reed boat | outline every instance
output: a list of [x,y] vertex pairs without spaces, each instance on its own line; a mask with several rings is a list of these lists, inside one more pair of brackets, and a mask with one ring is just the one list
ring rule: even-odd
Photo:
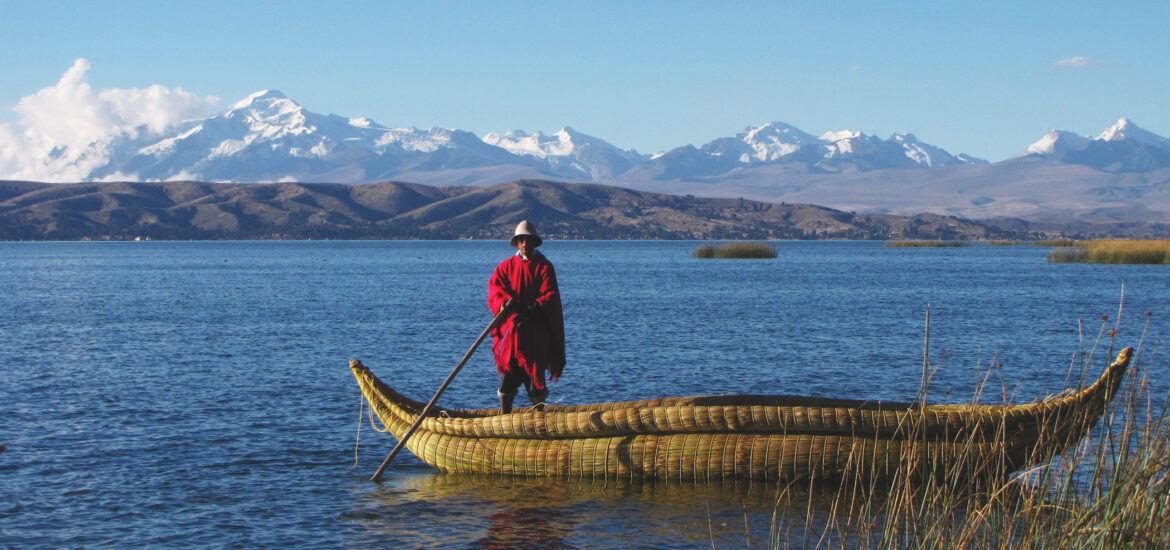
[[[1024,405],[939,405],[783,396],[735,395],[681,397],[557,407],[500,414],[498,409],[464,410],[432,407],[405,446],[427,465],[446,472],[532,476],[605,476],[689,480],[728,478],[767,480],[824,479],[851,476],[876,480],[929,472],[939,475],[1005,474],[1052,459],[1082,438],[1096,424],[1119,388],[1134,351],[1126,347],[1092,385]],[[426,405],[398,394],[356,359],[349,364],[367,402],[388,432],[401,439]]]

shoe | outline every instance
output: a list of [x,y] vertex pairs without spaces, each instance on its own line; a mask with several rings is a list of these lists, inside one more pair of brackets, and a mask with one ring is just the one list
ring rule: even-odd
[[496,391],[500,401],[500,414],[509,414],[512,410],[512,406],[516,393],[506,394]]

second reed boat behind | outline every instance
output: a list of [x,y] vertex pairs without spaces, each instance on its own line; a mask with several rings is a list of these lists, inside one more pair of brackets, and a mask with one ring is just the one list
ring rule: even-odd
[[[875,480],[890,479],[899,473],[947,475],[1005,474],[1052,458],[1082,438],[1101,416],[1119,388],[1134,351],[1126,347],[1096,382],[1080,390],[1023,405],[930,405],[782,396],[699,396],[573,406],[556,406],[501,415],[498,410],[456,410],[433,407],[405,446],[422,461],[442,471],[525,476],[615,476],[685,480],[730,478],[774,480],[856,477]],[[425,405],[401,395],[375,377],[359,360],[351,360],[350,365],[365,398],[388,431],[401,439]]]

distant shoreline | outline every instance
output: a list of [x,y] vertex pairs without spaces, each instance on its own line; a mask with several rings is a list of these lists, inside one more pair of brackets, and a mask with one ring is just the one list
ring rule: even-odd
[[947,241],[1030,240],[1058,237],[1089,238],[1170,236],[1170,224],[1132,223],[1107,225],[1083,223],[1048,226],[1023,220],[975,221],[935,214],[909,216],[848,212],[807,204],[773,203],[736,198],[705,198],[644,192],[603,185],[531,180],[519,180],[487,187],[442,187],[392,182],[362,185],[293,183],[240,184],[191,182],[136,183],[132,182],[53,184],[33,182],[0,182],[0,241],[263,240],[490,240],[506,238],[518,219],[532,219],[549,238],[564,240],[943,240]]

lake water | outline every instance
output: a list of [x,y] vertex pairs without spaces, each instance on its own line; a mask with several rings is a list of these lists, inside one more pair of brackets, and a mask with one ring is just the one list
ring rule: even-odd
[[[357,357],[400,392],[428,399],[490,319],[485,297],[487,276],[511,250],[502,242],[130,242],[124,243],[0,243],[0,444],[0,546],[434,547],[439,548],[562,547],[763,547],[774,510],[774,488],[731,483],[690,485],[609,480],[521,479],[441,475],[403,452],[378,485],[367,480],[395,442],[365,425],[355,466],[360,397],[347,360]],[[690,258],[695,242],[549,242],[542,248],[557,268],[566,314],[568,367],[549,399],[567,404],[693,394],[764,393],[912,400],[919,390],[926,314],[930,310],[930,356],[943,362],[930,388],[930,401],[968,402],[991,363],[1001,364],[986,395],[1023,402],[1064,388],[1074,354],[1094,343],[1105,315],[1114,329],[1124,284],[1124,304],[1115,348],[1138,344],[1148,311],[1152,314],[1144,357],[1170,332],[1170,275],[1165,266],[1117,266],[1046,263],[1046,248],[993,246],[935,249],[885,248],[874,242],[779,242],[777,260],[698,260]],[[440,405],[469,408],[496,406],[494,366],[484,345],[441,399]],[[1166,395],[1168,375],[1164,360],[1153,360],[1154,395]],[[1106,362],[1107,334],[1091,368],[1094,378]],[[790,523],[805,520],[802,506]]]

